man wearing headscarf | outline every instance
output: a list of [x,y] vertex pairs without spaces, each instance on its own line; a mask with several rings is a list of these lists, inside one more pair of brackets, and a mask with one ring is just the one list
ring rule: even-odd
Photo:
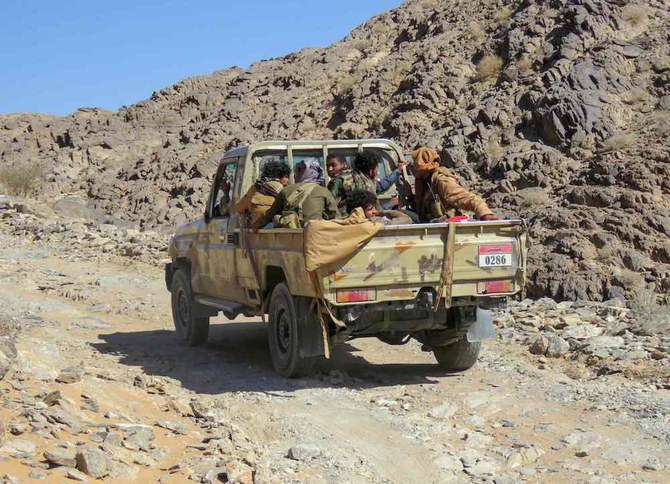
[[261,228],[273,221],[276,228],[300,228],[309,220],[329,220],[339,217],[337,204],[331,193],[323,187],[324,179],[323,169],[318,161],[312,157],[298,163],[295,167],[295,184],[285,187],[279,194],[272,205],[261,219],[252,225],[252,228]]
[[461,186],[455,176],[446,168],[440,165],[440,156],[433,150],[425,147],[421,147],[412,152],[413,161],[413,170],[416,182],[415,187],[415,200],[416,208],[422,222],[426,222],[438,218],[456,215],[461,211],[465,210],[474,212],[476,218],[482,220],[494,220],[498,219],[489,208],[484,200]]
[[235,206],[236,212],[240,215],[244,215],[251,226],[261,218],[262,218],[284,187],[289,184],[290,169],[287,164],[277,160],[271,160],[264,165],[261,170],[261,177],[254,183],[243,197],[239,200]]

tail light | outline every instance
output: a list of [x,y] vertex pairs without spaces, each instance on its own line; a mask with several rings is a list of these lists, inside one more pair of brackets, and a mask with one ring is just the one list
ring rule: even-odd
[[508,280],[495,281],[479,282],[477,285],[477,289],[479,294],[496,294],[509,293],[514,291],[515,287],[514,281]]
[[336,290],[336,299],[337,303],[344,303],[365,302],[372,301],[376,300],[376,289],[355,289],[353,290]]

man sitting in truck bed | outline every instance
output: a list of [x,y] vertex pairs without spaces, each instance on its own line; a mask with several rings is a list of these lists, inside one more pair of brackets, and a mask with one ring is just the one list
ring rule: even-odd
[[289,185],[290,168],[286,163],[276,160],[272,160],[264,164],[261,170],[261,176],[247,192],[237,203],[234,208],[239,215],[245,215],[249,217],[248,224],[252,226],[262,218],[285,186]]
[[483,199],[462,187],[455,176],[447,168],[440,166],[440,158],[436,151],[425,147],[421,147],[412,152],[412,156],[414,160],[413,167],[415,178],[415,199],[416,209],[422,222],[428,222],[432,220],[458,215],[463,210],[472,211],[477,219],[484,220],[498,220]]
[[373,222],[380,223],[387,225],[391,225],[412,224],[413,222],[409,216],[398,210],[378,210],[379,204],[376,195],[366,190],[354,190],[347,193],[346,200],[346,205],[348,213],[352,213],[358,207],[362,208],[367,219]]
[[261,228],[273,221],[275,228],[301,228],[308,220],[331,220],[339,217],[339,212],[335,200],[330,192],[322,186],[324,182],[323,169],[318,160],[311,158],[299,162],[295,167],[295,184],[285,187],[279,194],[272,205],[262,218],[252,225],[252,228]]
[[395,171],[388,176],[382,179],[378,179],[379,169],[379,157],[374,151],[364,151],[357,154],[353,162],[354,170],[346,170],[332,180],[329,185],[329,189],[338,202],[338,206],[343,214],[346,215],[346,196],[349,191],[356,190],[366,190],[374,194],[382,193],[386,191],[398,181],[403,168],[406,163],[400,160]]

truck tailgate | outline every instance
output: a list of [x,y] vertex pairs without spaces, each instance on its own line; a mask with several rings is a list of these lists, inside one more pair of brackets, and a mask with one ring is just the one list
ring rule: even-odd
[[[324,281],[331,303],[342,304],[370,301],[380,302],[413,299],[422,288],[438,289],[443,268],[443,261],[449,233],[449,223],[429,224],[385,227],[360,250]],[[525,228],[521,220],[484,222],[480,221],[461,222],[454,224],[455,234],[451,297],[465,296],[510,295],[521,291],[524,279],[525,261]]]

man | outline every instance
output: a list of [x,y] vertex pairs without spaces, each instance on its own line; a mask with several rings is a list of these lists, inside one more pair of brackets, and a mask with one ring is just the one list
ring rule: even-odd
[[299,228],[304,226],[307,221],[314,220],[328,220],[337,218],[339,214],[336,202],[331,193],[322,186],[324,182],[323,170],[318,160],[311,158],[302,161],[295,166],[295,184],[285,187],[279,194],[272,205],[261,219],[252,224],[252,228],[261,228],[273,221],[275,228]]
[[231,204],[231,200],[230,195],[231,185],[229,181],[225,175],[220,182],[220,189],[221,197],[216,206],[215,209],[216,212],[215,215],[228,217],[230,214]]
[[262,218],[285,186],[289,184],[290,169],[288,164],[275,160],[265,163],[261,170],[261,176],[247,192],[237,203],[234,208],[239,215],[245,215],[252,226]]
[[344,172],[351,171],[351,170],[347,162],[338,155],[330,152],[326,159],[326,170],[330,178],[329,189],[334,179]]
[[393,173],[383,179],[378,179],[379,165],[380,160],[379,155],[372,151],[364,151],[358,153],[354,160],[354,170],[350,172],[343,172],[329,184],[330,191],[338,202],[338,207],[344,212],[346,209],[346,193],[353,190],[367,190],[374,194],[383,193],[398,181],[406,162],[401,160],[397,166]]
[[457,215],[460,211],[465,210],[474,212],[476,218],[482,220],[498,220],[482,198],[478,197],[461,186],[456,178],[448,169],[441,167],[439,155],[434,150],[424,147],[420,147],[411,154],[414,160],[413,169],[415,177],[415,199],[416,209],[422,222],[426,222],[448,216]]
[[398,210],[387,210],[383,211],[378,209],[378,200],[376,195],[366,190],[354,190],[347,193],[346,202],[347,213],[351,213],[357,208],[362,208],[366,218],[373,222],[389,225],[409,224],[413,223],[412,219],[404,213]]

